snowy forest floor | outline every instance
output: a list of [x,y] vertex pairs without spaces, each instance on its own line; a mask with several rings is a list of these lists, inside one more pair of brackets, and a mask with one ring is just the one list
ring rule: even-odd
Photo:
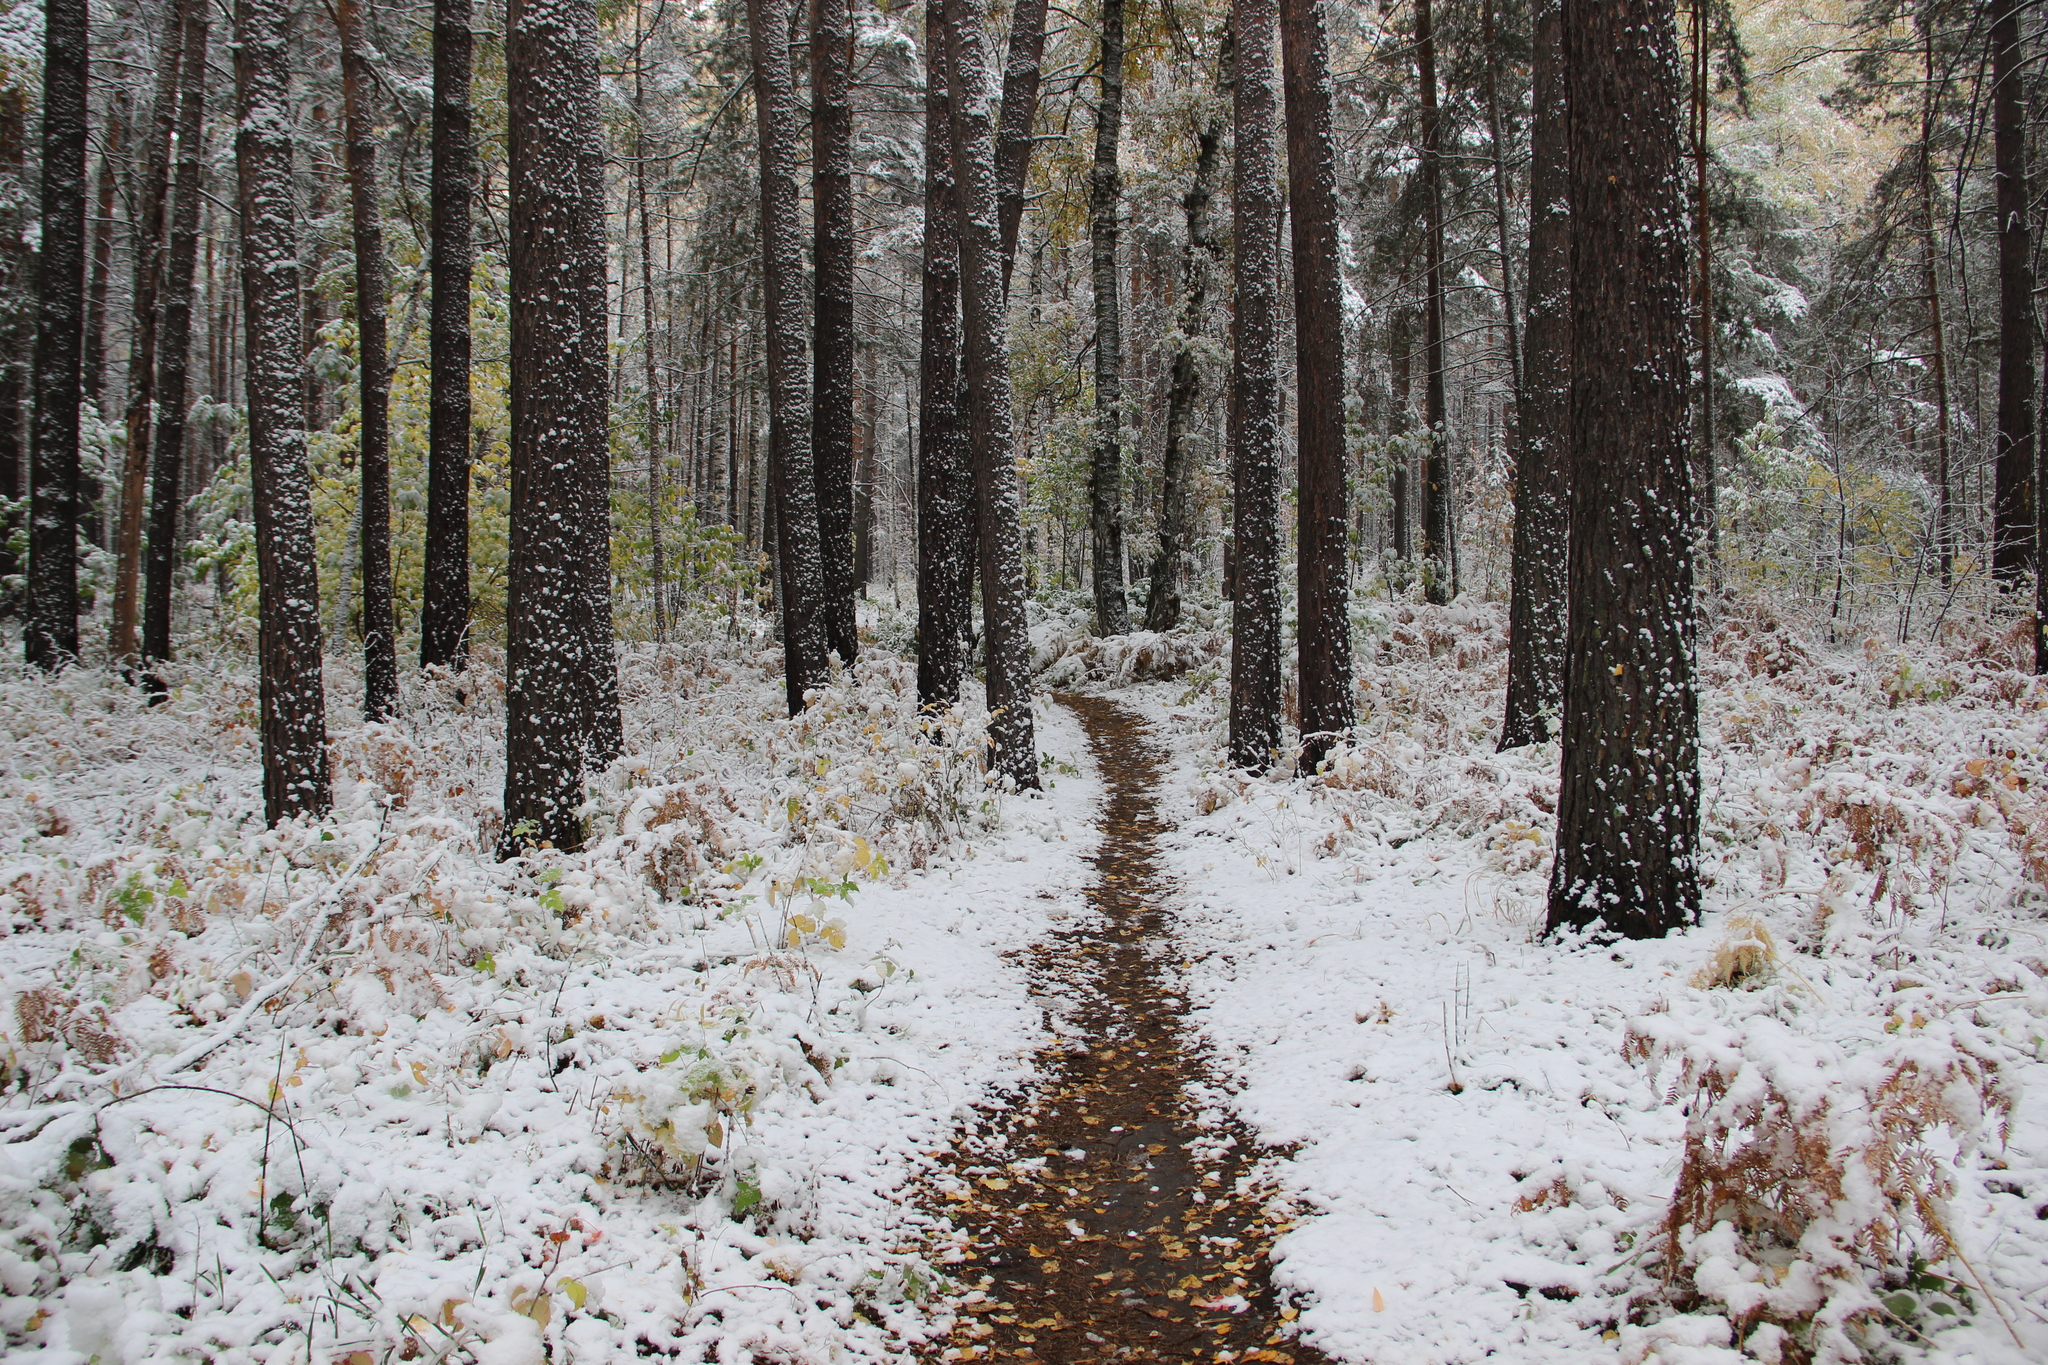
[[[2032,1360],[2048,1354],[2048,690],[2021,670],[2026,633],[1955,630],[1940,646],[1821,645],[1757,606],[1729,612],[1702,646],[1708,916],[1698,929],[1653,943],[1594,946],[1540,938],[1556,747],[1494,755],[1505,643],[1495,607],[1360,606],[1358,737],[1317,777],[1255,780],[1220,769],[1227,657],[1214,629],[1095,642],[1053,619],[1033,633],[1046,689],[1109,694],[1158,752],[1143,831],[1115,813],[1125,742],[1095,758],[1072,710],[1040,698],[1045,791],[1006,795],[982,784],[976,716],[918,721],[911,664],[879,651],[794,721],[781,717],[777,655],[754,640],[629,647],[621,660],[629,755],[594,785],[588,850],[495,863],[503,688],[488,656],[468,678],[409,682],[403,722],[364,727],[347,665],[330,660],[337,812],[320,825],[262,829],[252,678],[235,650],[183,664],[161,709],[92,667],[46,682],[9,662],[0,672],[0,1318],[9,1355],[64,1365],[180,1358],[269,1362],[970,1359],[1028,1344],[1061,1361],[1048,1317],[1084,1322],[1088,1283],[1124,1318],[1231,1326],[1184,1360],[1575,1361]],[[1132,1063],[1075,1041],[1112,1032],[1128,1050],[1184,1007],[1173,1066],[1142,1084],[1189,1100],[1168,1117],[1175,1219],[1134,1220],[1143,1285],[1079,1274],[1106,1228],[1023,1197],[1059,1166],[1030,1129],[1089,1153],[1063,1104]],[[1118,929],[1116,858],[1142,858],[1152,889],[1142,941]],[[1093,943],[1150,1013],[1118,1023],[1073,948]],[[1250,1239],[1274,1233],[1269,1294]],[[989,1233],[1013,1214],[1025,1245]]]

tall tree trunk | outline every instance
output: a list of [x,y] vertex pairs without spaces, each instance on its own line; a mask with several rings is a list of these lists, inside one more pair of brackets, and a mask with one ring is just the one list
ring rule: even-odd
[[[1389,327],[1390,396],[1393,410],[1389,428],[1395,436],[1406,436],[1412,424],[1413,309],[1409,304],[1398,304]],[[1404,562],[1411,558],[1410,511],[1411,506],[1410,467],[1413,455],[1404,441],[1396,446],[1389,472],[1391,515],[1390,534],[1395,558]]]
[[246,348],[247,403],[259,580],[260,696],[266,817],[273,824],[295,817],[324,815],[329,803],[318,593],[304,411],[297,228],[291,146],[292,110],[288,59],[292,10],[289,0],[236,0],[234,22],[237,105],[236,147]]
[[1951,488],[1950,413],[1945,329],[1939,289],[1935,180],[1932,165],[1932,144],[1937,103],[1934,25],[1926,0],[1921,0],[1914,16],[1922,31],[1923,67],[1921,122],[1917,157],[1920,221],[1921,275],[1930,345],[1929,375],[1935,411],[1935,502],[1932,541],[1944,590],[1952,584],[1954,551]]
[[[1192,182],[1183,203],[1188,236],[1183,269],[1183,302],[1172,368],[1162,459],[1158,549],[1151,569],[1145,627],[1153,631],[1167,631],[1177,625],[1181,615],[1180,580],[1185,559],[1188,468],[1187,426],[1200,398],[1200,373],[1196,352],[1205,332],[1210,264],[1216,247],[1210,233],[1209,213],[1223,127],[1220,113],[1212,116],[1197,137],[1198,152]],[[1231,56],[1224,54],[1226,83]]]
[[1424,202],[1425,297],[1424,302],[1424,411],[1427,447],[1420,489],[1423,574],[1426,595],[1431,602],[1447,603],[1457,592],[1451,541],[1452,503],[1444,367],[1444,244],[1441,178],[1441,133],[1435,60],[1436,47],[1431,0],[1416,0],[1416,49],[1420,83],[1420,165]]
[[136,654],[144,506],[147,490],[158,315],[157,298],[162,271],[165,202],[168,186],[170,145],[177,118],[178,72],[182,31],[180,0],[166,0],[150,120],[137,173],[137,212],[132,238],[131,339],[125,415],[126,445],[122,468],[115,549],[116,565],[110,637],[112,658],[126,665]]
[[1123,0],[1100,0],[1100,95],[1096,109],[1094,158],[1089,180],[1091,271],[1095,321],[1094,382],[1096,425],[1089,475],[1091,568],[1097,635],[1117,636],[1130,630],[1125,592],[1125,558],[1120,436],[1122,355],[1118,261],[1120,180],[1118,145],[1121,136],[1124,56]]
[[878,465],[877,424],[879,399],[875,349],[870,347],[863,354],[861,365],[863,374],[856,391],[854,521],[854,547],[853,574],[856,593],[865,600],[874,575],[873,538],[876,511],[875,498]]
[[1693,520],[1688,413],[1687,272],[1673,0],[1564,0],[1572,321],[1570,602],[1557,851],[1549,894],[1548,926],[1643,939],[1697,922],[1700,901],[1697,868],[1699,800],[1697,697],[1694,669]]
[[1280,0],[1280,19],[1285,93],[1296,332],[1298,513],[1297,534],[1298,662],[1303,771],[1312,773],[1340,734],[1355,721],[1348,599],[1343,323],[1330,82],[1322,0]]
[[535,70],[543,79],[563,88],[567,98],[561,125],[552,125],[552,116],[534,122],[537,136],[549,125],[561,127],[560,140],[572,145],[579,193],[571,241],[576,296],[583,302],[583,372],[597,376],[588,411],[579,416],[577,447],[589,454],[581,462],[580,515],[575,518],[583,595],[581,652],[585,660],[583,758],[589,769],[602,769],[622,754],[624,746],[612,598],[610,418],[604,382],[610,365],[609,325],[606,136],[602,113],[596,0],[571,0],[557,12],[574,16],[575,49],[554,49]]
[[639,244],[641,284],[641,343],[645,413],[644,428],[654,631],[658,642],[667,639],[666,569],[662,529],[663,518],[661,408],[656,365],[650,207],[647,179],[648,148],[645,133],[646,116],[644,84],[645,35],[641,30],[641,10],[635,7],[636,51],[634,70],[634,108],[636,123],[634,146],[634,181],[639,207]]
[[[161,332],[155,388],[158,413],[155,425],[149,532],[143,597],[142,654],[147,661],[170,659],[171,609],[190,387],[189,372],[201,202],[204,195],[202,142],[205,122],[208,28],[207,6],[195,0],[184,7],[177,134],[179,150],[169,251],[163,279]],[[152,683],[152,697],[163,696],[161,681]]]
[[806,366],[806,330],[802,302],[803,269],[797,163],[798,114],[788,50],[792,0],[749,0],[748,9],[759,139],[761,227],[770,421],[769,484],[773,489],[787,705],[792,716],[804,711],[806,690],[824,685],[828,677],[826,620],[815,468],[812,452],[811,395]]
[[602,760],[605,732],[617,724],[615,692],[606,718],[603,673],[613,672],[607,611],[601,652],[593,626],[595,550],[609,531],[589,524],[606,515],[593,490],[608,487],[607,335],[602,201],[588,162],[600,155],[595,0],[514,0],[508,11],[507,43],[511,286],[511,520],[507,604],[507,774],[502,857],[539,845],[578,849],[585,836],[578,809],[586,765]]
[[821,551],[825,645],[848,666],[857,658],[858,642],[852,566],[853,416],[854,383],[852,113],[848,89],[851,54],[851,33],[848,0],[811,0],[811,42],[815,305],[816,342],[813,357],[813,451]]
[[103,397],[106,368],[105,327],[116,224],[114,215],[117,193],[117,163],[125,154],[129,115],[129,93],[117,88],[104,130],[94,200],[91,272],[86,294],[84,350],[82,384],[85,398],[104,411]]
[[955,196],[961,247],[963,369],[970,398],[977,530],[986,650],[986,691],[993,765],[1019,788],[1037,788],[1039,783],[1030,687],[1025,584],[1022,559],[1021,497],[1014,457],[997,184],[994,163],[994,120],[989,99],[988,61],[978,8],[969,0],[945,0],[945,42],[950,85]]
[[1695,244],[1694,344],[1697,357],[1697,407],[1699,435],[1693,465],[1696,535],[1706,557],[1710,583],[1718,583],[1719,541],[1717,510],[1715,391],[1715,334],[1713,288],[1713,245],[1709,175],[1711,88],[1709,0],[1692,0],[1692,84],[1690,106],[1690,138],[1694,172],[1693,221]]
[[[0,294],[13,301],[0,308],[0,497],[13,504],[22,498],[26,487],[22,415],[24,355],[24,323],[31,314],[31,277],[24,271],[29,259],[21,233],[28,205],[25,178],[27,89],[17,84],[0,91],[0,186],[7,198],[0,206]],[[19,524],[19,510],[11,506],[0,518],[0,577],[16,576],[22,568],[13,543]],[[0,592],[0,617],[11,613],[21,605],[13,592]]]
[[1229,728],[1230,766],[1260,772],[1280,766],[1283,741],[1279,498],[1278,243],[1282,212],[1274,138],[1275,98],[1272,76],[1275,18],[1274,0],[1233,0],[1234,71],[1233,288],[1231,409],[1233,500],[1233,552],[1230,566],[1233,644]]
[[1570,365],[1570,222],[1567,209],[1567,135],[1562,0],[1537,0],[1533,16],[1531,157],[1527,332],[1514,498],[1507,698],[1500,748],[1504,750],[1546,740],[1561,704],[1565,653],[1565,567],[1568,543],[1568,460],[1571,448]]
[[1509,208],[1511,194],[1508,182],[1506,137],[1498,90],[1501,51],[1491,0],[1482,0],[1482,36],[1485,52],[1482,68],[1482,85],[1488,125],[1497,253],[1501,279],[1499,291],[1503,314],[1513,420],[1507,426],[1509,439],[1518,449],[1523,397],[1523,358],[1514,287]]
[[368,103],[375,76],[363,50],[356,0],[333,0],[342,60],[346,163],[350,186],[358,337],[360,518],[364,660],[363,718],[371,723],[389,719],[397,709],[397,690],[389,502],[389,389],[391,373],[387,341],[389,293],[378,197],[376,131]]
[[50,673],[77,657],[79,600],[76,572],[79,483],[80,344],[83,307],[88,18],[86,0],[48,0],[45,11],[40,207],[41,236],[33,388],[35,404],[31,466],[31,499],[24,648],[27,661]]
[[2021,0],[1993,0],[1993,19],[1990,30],[1996,209],[1998,216],[1999,348],[1993,544],[1993,571],[2002,585],[2015,588],[2033,564],[2033,539],[2036,498],[2033,477],[2035,431],[2032,407],[2034,318],[2032,255],[2026,164],[2026,94],[2022,74]]
[[950,93],[945,57],[942,0],[926,0],[925,188],[918,440],[918,695],[921,708],[942,711],[958,701],[971,615],[974,477],[960,400],[959,239],[954,190]]
[[995,151],[999,199],[1000,236],[1003,261],[1003,284],[1006,298],[1009,291],[1025,199],[1025,189],[1032,152],[1042,71],[1047,0],[1017,0],[1013,7]]
[[431,157],[431,276],[428,492],[421,628],[421,665],[461,671],[466,667],[470,606],[469,557],[469,504],[471,417],[470,362],[471,206],[475,183],[471,131],[470,88],[472,59],[471,0],[435,0],[433,24],[433,123]]

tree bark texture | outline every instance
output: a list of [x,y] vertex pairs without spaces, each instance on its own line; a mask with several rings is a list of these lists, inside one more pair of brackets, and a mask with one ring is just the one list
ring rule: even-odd
[[117,89],[103,132],[94,201],[91,275],[86,294],[84,350],[82,383],[85,398],[101,407],[106,367],[105,346],[105,323],[116,225],[114,215],[117,190],[117,163],[126,153],[130,98],[126,89]]
[[1516,452],[1506,713],[1499,747],[1504,750],[1546,740],[1561,705],[1565,652],[1565,568],[1569,533],[1567,463],[1570,451],[1570,234],[1567,199],[1567,114],[1564,85],[1562,0],[1537,0],[1533,17],[1531,154],[1526,349],[1522,380],[1520,441]]
[[800,201],[797,179],[799,113],[792,82],[788,40],[792,0],[749,0],[748,10],[759,142],[761,231],[766,322],[766,364],[770,411],[770,484],[774,491],[787,705],[792,716],[803,712],[806,690],[824,685],[828,678],[826,624],[816,484],[812,454],[811,397],[806,353]]
[[1424,413],[1427,447],[1420,486],[1423,577],[1428,601],[1446,603],[1456,594],[1455,568],[1451,545],[1452,510],[1444,364],[1444,315],[1445,299],[1441,131],[1436,68],[1436,43],[1431,0],[1416,0],[1416,45],[1420,92],[1420,166],[1424,204]]
[[[20,232],[29,209],[25,176],[28,90],[18,85],[0,91],[0,183],[10,193],[0,207],[0,295],[13,301],[0,310],[0,497],[12,503],[23,498],[26,487],[22,414],[27,323],[34,306],[28,254]],[[0,520],[0,577],[13,577],[23,569],[13,545],[21,513],[12,507]],[[0,617],[11,613],[21,605],[13,592],[0,593]]]
[[32,387],[35,402],[30,477],[30,523],[24,644],[27,661],[53,673],[75,658],[78,651],[77,531],[79,515],[79,422],[84,278],[87,69],[87,6],[84,0],[50,0],[45,9],[38,308]]
[[1547,919],[1551,930],[1592,928],[1630,938],[1652,937],[1696,922],[1699,794],[1691,469],[1688,412],[1687,271],[1680,131],[1677,122],[1679,72],[1672,0],[1564,0],[1572,318],[1570,599],[1558,835]]
[[1275,97],[1273,78],[1275,0],[1234,0],[1231,21],[1235,40],[1233,94],[1235,157],[1233,184],[1232,455],[1233,505],[1231,584],[1233,641],[1229,728],[1229,763],[1235,768],[1262,772],[1278,766],[1283,745],[1279,501],[1279,393],[1277,359],[1278,243],[1282,210],[1274,137]]
[[813,447],[824,594],[822,605],[826,647],[850,667],[858,653],[852,542],[854,379],[854,217],[852,175],[853,114],[849,96],[851,29],[848,0],[811,0],[814,322],[816,337],[813,359]]
[[511,520],[507,606],[507,775],[501,855],[512,856],[538,844],[577,849],[585,836],[578,809],[586,766],[604,761],[618,722],[609,612],[604,612],[602,648],[593,615],[596,547],[608,545],[608,508],[593,492],[608,489],[605,243],[591,160],[601,156],[594,0],[515,0],[508,12],[507,39],[511,286]]
[[999,198],[1000,235],[1003,260],[1003,282],[1006,298],[1009,291],[1025,199],[1025,190],[1032,150],[1042,72],[1047,0],[1018,0],[1013,7],[995,151]]
[[1100,0],[1099,97],[1096,108],[1094,157],[1089,179],[1091,267],[1095,327],[1094,366],[1095,431],[1089,475],[1091,570],[1097,635],[1110,636],[1128,633],[1120,433],[1123,358],[1117,255],[1119,239],[1120,174],[1118,152],[1122,123],[1124,40],[1123,0]]
[[[1392,435],[1406,435],[1412,426],[1413,307],[1409,304],[1396,305],[1389,327],[1389,385],[1393,412],[1390,423]],[[1389,471],[1390,533],[1394,558],[1404,561],[1411,559],[1410,511],[1412,502],[1410,472],[1412,454],[1405,442],[1396,446]]]
[[[206,5],[194,2],[184,6],[177,130],[178,152],[170,241],[162,284],[162,317],[155,390],[157,416],[154,426],[150,514],[143,599],[142,653],[145,660],[162,661],[171,658],[171,614],[190,390],[189,369],[204,167],[203,148],[209,27]],[[152,684],[152,695],[161,696],[161,684]]]
[[1285,83],[1289,198],[1296,328],[1298,507],[1297,534],[1298,679],[1303,771],[1312,771],[1355,717],[1348,605],[1344,352],[1331,87],[1321,0],[1280,0],[1283,79]]
[[465,669],[469,618],[470,353],[471,207],[475,184],[470,99],[472,57],[471,0],[434,0],[433,123],[431,154],[431,259],[429,463],[421,629],[421,665]]
[[237,102],[236,143],[249,440],[259,577],[260,694],[266,817],[271,822],[326,813],[329,803],[318,591],[306,439],[297,228],[293,190],[289,0],[237,0],[234,13]]
[[980,17],[971,0],[945,0],[946,50],[951,98],[955,200],[960,238],[964,373],[970,400],[972,453],[986,654],[985,678],[993,765],[1019,788],[1038,788],[1039,782],[1030,686],[1025,582],[1022,559],[1021,495],[1014,458],[997,182],[994,163],[994,118],[988,95],[988,61]]
[[958,702],[971,614],[974,477],[960,397],[959,241],[953,179],[949,82],[945,63],[942,0],[926,0],[925,183],[918,442],[918,695],[921,708],[942,711]]
[[2032,566],[2035,509],[2032,390],[2037,378],[2033,369],[2034,311],[2026,147],[2027,126],[2019,0],[1994,0],[1990,31],[1995,204],[1997,215],[1999,298],[1997,431],[1994,448],[1993,568],[2000,583],[2015,587]]
[[131,243],[131,339],[125,420],[126,446],[123,460],[115,546],[116,566],[110,638],[112,658],[125,663],[133,660],[137,647],[144,505],[147,496],[153,392],[170,146],[176,123],[182,25],[180,0],[165,0],[150,120],[137,173],[137,204]]
[[376,133],[369,100],[376,78],[363,49],[357,0],[333,0],[342,60],[345,153],[350,192],[358,339],[361,618],[364,658],[363,718],[372,722],[387,720],[396,712],[397,700],[389,498],[390,434],[389,427],[388,282],[380,214]]

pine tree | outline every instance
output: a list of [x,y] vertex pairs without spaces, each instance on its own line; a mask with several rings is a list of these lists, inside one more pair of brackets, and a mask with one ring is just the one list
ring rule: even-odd
[[1013,7],[995,152],[999,197],[1000,238],[1004,264],[1003,285],[1008,297],[1025,199],[1025,184],[1032,154],[1042,72],[1047,0],[1017,0]]
[[1090,526],[1096,634],[1103,636],[1121,635],[1130,630],[1125,589],[1125,556],[1120,435],[1123,355],[1117,258],[1119,238],[1120,176],[1118,145],[1122,130],[1124,42],[1123,0],[1100,0],[1099,98],[1095,109],[1095,146],[1088,191],[1094,321],[1094,394],[1096,426],[1089,475]]
[[2015,586],[2034,564],[2032,551],[2036,498],[2034,486],[2033,346],[2035,319],[2030,212],[2026,159],[2027,114],[2020,18],[2021,0],[1991,0],[1992,20],[1989,29],[1999,301],[1997,427],[1994,450],[1993,571],[2004,584]]
[[848,88],[852,44],[848,0],[811,0],[814,321],[816,340],[813,356],[813,455],[819,523],[825,643],[848,666],[858,654],[852,555],[854,356],[854,211],[852,181],[852,112]]
[[431,262],[429,469],[421,634],[421,665],[461,670],[466,667],[469,620],[470,349],[471,205],[475,185],[469,93],[473,47],[470,0],[435,0],[433,40],[433,123],[431,161]]
[[1452,512],[1445,381],[1444,330],[1445,298],[1441,112],[1439,108],[1436,65],[1437,48],[1431,0],[1415,0],[1416,48],[1420,96],[1420,167],[1424,208],[1424,414],[1427,448],[1420,487],[1423,575],[1429,601],[1447,603],[1457,592],[1455,563],[1451,542]]

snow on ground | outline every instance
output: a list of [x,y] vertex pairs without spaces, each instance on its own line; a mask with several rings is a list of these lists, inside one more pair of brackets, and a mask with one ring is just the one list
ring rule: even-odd
[[[1215,670],[1124,692],[1154,719],[1179,768],[1161,790],[1186,908],[1187,980],[1232,1103],[1267,1141],[1296,1148],[1279,1173],[1301,1221],[1279,1244],[1276,1282],[1296,1297],[1306,1337],[1337,1359],[1403,1365],[1480,1360],[1666,1362],[1890,1358],[1993,1362],[2048,1358],[2048,813],[2041,801],[2048,691],[2019,670],[2025,635],[1907,654],[1875,642],[1833,652],[1811,648],[1761,613],[1734,618],[1703,649],[1708,916],[1699,929],[1658,942],[1568,946],[1540,939],[1556,786],[1556,746],[1495,755],[1505,640],[1494,608],[1371,607],[1360,624],[1360,738],[1320,779],[1254,782],[1220,772],[1226,687]],[[1659,1235],[1676,1193],[1699,1215],[1667,1269]],[[1745,1355],[1732,1348],[1731,1321],[1747,1327]]]
[[503,683],[492,670],[416,684],[401,724],[373,728],[336,709],[336,815],[315,826],[261,827],[253,678],[227,658],[180,667],[171,704],[153,712],[101,671],[76,668],[53,684],[0,665],[0,1326],[10,1359],[69,1362],[472,1359],[484,1365],[625,1359],[650,1350],[691,1361],[899,1359],[930,1330],[936,1276],[917,1253],[926,1228],[905,1195],[967,1107],[1023,1077],[1043,1031],[1013,951],[1080,906],[1097,786],[1077,771],[1084,740],[1063,709],[1040,708],[1040,746],[1063,763],[1043,795],[1002,795],[981,785],[979,724],[956,717],[932,736],[919,733],[910,665],[883,658],[792,721],[782,718],[779,660],[751,642],[631,650],[622,667],[629,754],[599,784],[590,852],[495,863]]

